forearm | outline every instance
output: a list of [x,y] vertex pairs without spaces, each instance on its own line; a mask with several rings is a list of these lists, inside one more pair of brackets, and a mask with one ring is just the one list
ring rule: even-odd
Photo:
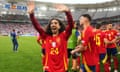
[[73,21],[72,17],[71,12],[64,12],[66,13],[68,25],[66,29],[65,28],[66,35],[66,39],[68,39],[72,32],[73,25]]
[[117,38],[116,38],[112,40],[111,43],[116,43],[117,42]]
[[38,32],[41,32],[42,30],[41,26],[40,25],[37,21],[35,17],[34,18],[34,13],[32,13],[30,14],[30,18],[31,20],[33,25]]
[[85,51],[86,50],[86,46],[85,48],[82,44],[79,44],[75,49],[75,51],[80,52]]
[[34,16],[34,13],[31,13],[30,16],[30,18],[35,29],[40,33],[42,37],[45,37],[45,33],[43,29],[42,29],[40,25]]
[[116,42],[120,41],[120,37],[118,37],[116,41]]
[[73,20],[72,15],[70,11],[66,12],[65,12],[67,19],[68,24],[72,29],[73,27]]
[[106,39],[104,39],[105,44],[111,44],[111,41],[110,41]]
[[80,48],[75,49],[73,51],[75,52],[73,53],[80,52]]

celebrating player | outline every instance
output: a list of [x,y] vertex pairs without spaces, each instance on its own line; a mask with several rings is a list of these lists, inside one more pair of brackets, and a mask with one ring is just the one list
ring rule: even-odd
[[107,31],[104,33],[106,33],[105,36],[106,34],[107,47],[108,60],[106,61],[108,61],[110,65],[109,67],[111,70],[111,55],[112,55],[114,62],[114,72],[118,72],[118,66],[119,62],[118,64],[117,53],[116,43],[117,37],[117,31],[112,29],[112,24],[110,22],[107,26]]
[[45,48],[45,52],[46,50],[45,55],[46,59],[45,64],[45,72],[63,72],[67,71],[67,41],[72,32],[73,25],[73,21],[69,8],[64,5],[59,5],[61,4],[55,5],[55,6],[57,10],[65,13],[67,17],[68,25],[68,26],[65,30],[65,27],[62,22],[58,19],[56,19],[54,18],[49,21],[49,24],[47,28],[46,32],[42,29],[40,25],[34,16],[34,11],[35,7],[34,2],[30,1],[28,4],[28,11],[30,15],[30,20],[31,18],[32,23],[37,31],[41,34],[41,38],[46,41]]
[[94,38],[96,45],[96,50],[97,48],[96,55],[98,55],[98,59],[96,68],[96,72],[100,72],[100,63],[98,62],[102,62],[104,66],[104,71],[106,72],[110,72],[109,69],[107,61],[106,63],[107,59],[107,53],[105,43],[106,43],[105,38],[105,33],[100,30],[101,26],[101,24],[96,24],[95,29],[96,27],[95,32]]
[[82,34],[82,38],[81,43],[83,44],[78,45],[75,50],[74,50],[70,53],[74,54],[75,52],[79,52],[79,50],[82,54],[82,60],[81,71],[84,72],[96,72],[95,64],[96,66],[95,59],[96,61],[95,56],[95,50],[94,35],[93,29],[94,30],[90,25],[91,25],[90,21],[91,23],[91,19],[90,15],[86,14],[85,14],[81,16],[80,19],[80,25],[83,26],[84,30],[83,28]]

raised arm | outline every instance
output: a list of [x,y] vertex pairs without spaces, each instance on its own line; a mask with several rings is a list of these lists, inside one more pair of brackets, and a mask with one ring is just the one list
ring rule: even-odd
[[34,13],[35,5],[33,1],[29,1],[31,2],[28,2],[27,6],[28,4],[28,12],[30,16],[30,20],[31,20],[34,27],[41,35],[41,36],[43,39],[47,37],[46,36],[45,32],[41,27],[34,15]]
[[70,11],[64,13],[66,13],[66,14],[68,25],[65,31],[66,33],[66,38],[68,39],[72,32],[73,24],[74,24],[72,16]]
[[67,6],[61,4],[57,4],[56,7],[57,10],[63,12],[65,12],[68,24],[67,28],[65,29],[66,39],[68,39],[72,32],[73,24],[73,20],[70,10]]

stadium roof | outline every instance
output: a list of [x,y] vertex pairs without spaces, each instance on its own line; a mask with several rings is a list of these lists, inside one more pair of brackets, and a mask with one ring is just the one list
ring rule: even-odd
[[[37,4],[41,3],[39,4],[44,4],[49,6],[55,3],[63,3],[69,5],[67,6],[72,6],[76,8],[88,9],[92,9],[103,8],[109,7],[120,6],[120,0],[33,0],[36,1]],[[8,1],[9,3],[20,2],[25,2],[30,0],[0,0],[3,1]]]
[[35,1],[46,2],[59,3],[74,4],[89,4],[98,3],[102,3],[112,1],[114,0],[67,0],[69,1],[63,0],[37,0]]

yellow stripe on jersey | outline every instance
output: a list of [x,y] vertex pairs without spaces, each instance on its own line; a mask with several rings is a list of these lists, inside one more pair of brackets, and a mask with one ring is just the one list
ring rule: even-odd
[[46,67],[48,63],[48,54],[46,54],[45,65]]
[[65,55],[63,57],[64,61],[64,65],[66,72],[68,69],[68,68]]
[[91,46],[89,42],[88,45],[90,52],[92,51],[91,48]]
[[83,55],[83,59],[85,70],[88,72],[92,72],[90,68],[89,68],[87,64],[84,56]]

